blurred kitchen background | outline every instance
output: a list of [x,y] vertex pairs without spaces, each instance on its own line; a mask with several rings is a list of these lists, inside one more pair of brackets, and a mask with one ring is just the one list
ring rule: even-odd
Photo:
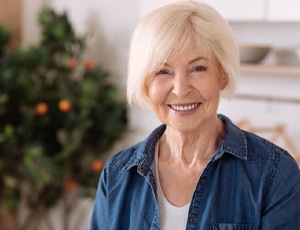
[[[298,160],[300,156],[300,125],[298,120],[300,115],[300,2],[295,0],[203,0],[216,8],[228,21],[232,28],[241,49],[241,70],[238,85],[237,95],[230,100],[222,99],[218,111],[229,117],[242,128],[252,131],[269,139],[290,151],[293,156]],[[0,24],[6,23],[13,31],[13,46],[29,47],[38,44],[40,40],[40,28],[36,17],[44,5],[48,6],[59,14],[65,12],[78,36],[86,36],[86,42],[87,46],[84,55],[109,73],[110,83],[116,86],[121,99],[125,99],[128,49],[131,35],[139,19],[154,8],[169,1],[159,0],[129,0],[125,1],[115,0],[89,0],[85,1],[73,0],[0,0]],[[103,162],[107,156],[115,153],[121,149],[142,140],[160,123],[150,111],[141,109],[134,106],[128,109],[128,126],[125,134],[115,141],[107,151],[107,155],[101,158]],[[64,225],[62,210],[63,204],[59,203],[50,211],[50,215],[41,222],[36,229],[67,229],[89,229],[89,220],[92,207],[92,198],[87,199],[81,199],[81,203],[72,210],[70,216],[70,224]],[[79,216],[83,216],[75,227],[74,221]],[[17,217],[24,222],[24,213]]]

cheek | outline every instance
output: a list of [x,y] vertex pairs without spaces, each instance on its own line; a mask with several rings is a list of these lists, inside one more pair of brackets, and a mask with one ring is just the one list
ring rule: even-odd
[[146,92],[149,99],[152,104],[160,104],[164,102],[166,94],[164,88],[166,87],[162,87],[162,86],[155,83],[151,83],[147,88]]
[[215,95],[217,96],[221,90],[220,89],[219,81],[216,79],[207,79],[207,81],[199,83],[198,86],[199,89],[200,87],[200,91],[203,95],[204,97],[204,94],[211,97]]

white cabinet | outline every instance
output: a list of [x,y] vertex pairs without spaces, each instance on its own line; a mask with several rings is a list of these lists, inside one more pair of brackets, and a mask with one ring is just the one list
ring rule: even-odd
[[268,0],[268,12],[267,10],[268,15],[267,16],[269,21],[300,21],[300,1],[298,0]]
[[205,2],[211,5],[219,11],[227,20],[232,21],[267,21],[271,22],[278,21],[276,22],[300,21],[300,0],[197,0],[200,2]]
[[[223,17],[229,21],[291,21],[296,21],[300,22],[300,0],[196,0],[199,2],[203,2],[208,4],[214,7]],[[155,8],[165,3],[171,2],[174,0],[139,0],[139,16],[143,16]]]
[[198,0],[199,2],[203,2],[207,3],[212,6],[217,10],[218,10],[223,17],[230,21],[261,21],[265,19],[265,5],[264,0]]
[[[264,18],[264,0],[196,0],[199,2],[204,2],[214,7],[222,16],[228,20],[237,21],[262,21]],[[141,17],[157,7],[165,3],[172,2],[172,0],[139,0],[139,16]]]

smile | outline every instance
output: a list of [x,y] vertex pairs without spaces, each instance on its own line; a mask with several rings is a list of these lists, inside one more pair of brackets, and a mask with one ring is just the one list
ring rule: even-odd
[[193,109],[199,106],[199,103],[195,103],[195,104],[186,105],[182,106],[178,105],[170,105],[171,108],[177,111],[188,111]]

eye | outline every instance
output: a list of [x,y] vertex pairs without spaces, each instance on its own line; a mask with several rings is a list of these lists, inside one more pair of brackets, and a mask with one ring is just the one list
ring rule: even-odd
[[202,72],[207,70],[207,68],[203,66],[197,66],[193,68],[192,71],[193,72]]
[[160,71],[156,72],[156,75],[165,75],[170,74],[170,72],[166,70],[159,70]]

